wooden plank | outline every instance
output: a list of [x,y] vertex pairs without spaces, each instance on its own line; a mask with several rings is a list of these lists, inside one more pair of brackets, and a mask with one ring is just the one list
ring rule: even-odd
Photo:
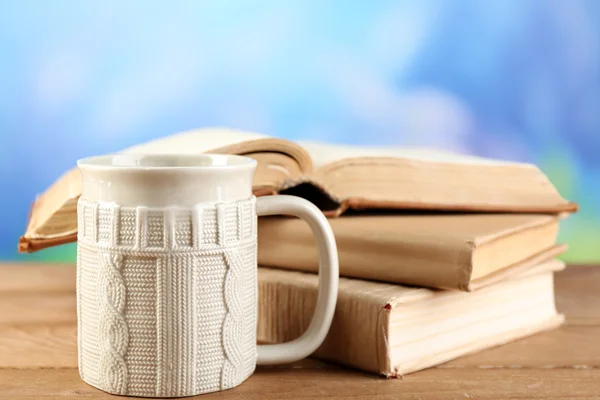
[[477,368],[481,369],[500,368],[511,369],[534,368],[544,369],[567,368],[600,368],[600,326],[575,326],[565,325],[555,330],[542,333],[507,344],[468,356],[462,357],[439,366],[441,368]]
[[[32,292],[36,293],[52,291],[59,292],[75,292],[75,266],[71,264],[13,264],[0,264],[0,292]],[[578,266],[569,266],[564,270],[557,273],[555,286],[558,299],[557,303],[560,310],[575,313],[585,311],[592,314],[598,311],[595,315],[600,315],[600,306],[585,310],[581,310],[579,299],[596,300],[596,283],[600,281],[600,267]],[[599,303],[592,301],[593,305]]]
[[76,322],[76,298],[74,293],[67,292],[63,293],[59,292],[54,293],[50,292],[37,294],[16,292],[0,294],[0,325],[37,323],[46,323],[53,324],[57,323]]
[[[0,292],[17,291],[30,291],[34,292],[45,291],[75,291],[75,264],[11,263],[0,263]],[[594,281],[600,283],[600,266],[569,266],[564,270],[557,273],[556,291],[560,294],[571,293],[579,295],[592,296],[596,293]],[[568,302],[563,302],[562,306],[571,309]],[[573,291],[574,286],[578,291]]]
[[[19,308],[19,310],[27,313],[27,319],[35,318],[35,311],[38,310],[45,315],[39,316],[44,319],[48,308],[42,293],[53,292],[66,294],[75,292],[75,267],[71,265],[19,264],[2,264],[0,268],[0,309],[6,313],[5,308],[6,301],[2,301],[5,295],[20,299],[19,301],[27,303],[29,310]],[[556,301],[558,310],[566,314],[568,324],[600,325],[600,303],[598,299],[597,288],[600,283],[600,267],[582,267],[574,266],[557,273],[555,286],[556,290]],[[22,297],[27,293],[34,293],[33,298]],[[4,322],[0,314],[0,323]]]
[[557,273],[555,279],[555,293],[557,309],[561,312],[565,313],[568,324],[592,325],[600,325],[600,267],[570,266],[564,270]]
[[35,293],[48,292],[75,292],[75,280],[76,270],[75,265],[69,264],[29,264],[0,264],[0,293],[15,292],[31,292]]
[[[588,326],[571,326],[567,325],[553,331],[539,334],[498,347],[454,360],[440,366],[442,368],[477,368],[481,369],[500,368],[510,369],[529,368],[551,369],[556,368],[600,368],[600,327]],[[77,367],[77,335],[75,322],[66,324],[34,324],[18,326],[0,326],[0,367],[30,368],[47,367]]]
[[65,324],[40,324],[0,326],[0,368],[61,368],[68,367],[77,368],[77,326],[73,323]]
[[[555,399],[596,399],[600,389],[600,370],[575,370],[571,369],[553,370],[462,370],[432,369],[400,379],[389,380],[343,369],[260,368],[246,382],[234,389],[202,396],[201,399],[245,399],[249,398],[272,399],[333,399],[350,398],[357,400],[378,398],[383,399],[425,399],[430,398],[443,399],[500,399],[521,398],[534,399],[538,398]],[[77,396],[92,399],[111,399],[115,398],[82,382],[76,369],[53,369],[29,370],[7,369],[0,374],[0,391],[3,399],[51,399]]]

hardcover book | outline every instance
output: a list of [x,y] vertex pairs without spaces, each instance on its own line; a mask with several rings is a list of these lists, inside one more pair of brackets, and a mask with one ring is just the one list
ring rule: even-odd
[[[336,238],[341,276],[415,285],[468,291],[494,282],[508,275],[524,271],[543,261],[553,258],[565,251],[567,246],[556,244],[559,222],[558,216],[527,214],[458,214],[363,215],[353,215],[328,220]],[[318,271],[317,247],[308,225],[297,218],[270,217],[258,219],[258,264],[265,266],[311,272]]]
[[[313,355],[318,358],[390,377],[396,377],[436,365],[464,355],[502,344],[559,326],[565,318],[556,311],[554,301],[553,272],[564,268],[564,264],[555,259],[536,266],[520,276],[507,279],[469,293],[413,287],[340,277],[338,300],[331,328],[324,342]],[[276,343],[295,339],[307,329],[316,303],[318,288],[318,276],[314,274],[265,268],[259,268],[259,311],[257,339],[265,343]]]

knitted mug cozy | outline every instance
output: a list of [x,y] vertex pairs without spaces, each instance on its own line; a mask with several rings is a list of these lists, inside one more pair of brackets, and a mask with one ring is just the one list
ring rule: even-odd
[[256,360],[256,219],[255,198],[217,204],[203,203],[195,208],[176,208],[122,207],[114,203],[89,201],[81,197],[78,203],[79,225],[77,275],[79,366],[81,377],[90,384],[110,393],[122,395],[171,397],[192,395],[231,388],[241,383],[254,371]]

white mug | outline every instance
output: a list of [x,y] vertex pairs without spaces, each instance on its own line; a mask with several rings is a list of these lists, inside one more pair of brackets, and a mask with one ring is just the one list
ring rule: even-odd
[[[91,385],[112,394],[152,397],[170,397],[189,396],[232,388],[240,384],[253,373],[256,364],[286,363],[306,357],[320,346],[330,327],[337,297],[338,265],[334,236],[325,217],[311,202],[293,196],[269,196],[256,199],[252,194],[252,180],[257,161],[245,157],[229,155],[149,155],[115,154],[78,160],[82,178],[82,194],[78,203],[77,299],[79,371],[82,379]],[[293,214],[307,221],[316,237],[320,256],[320,286],[316,309],[309,327],[302,336],[289,343],[256,346],[257,293],[256,252],[257,248],[256,215]]]

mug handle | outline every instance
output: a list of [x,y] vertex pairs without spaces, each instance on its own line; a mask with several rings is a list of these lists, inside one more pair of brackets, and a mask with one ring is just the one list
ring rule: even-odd
[[319,257],[319,285],[318,296],[315,310],[308,328],[301,336],[291,341],[279,344],[263,345],[257,345],[257,364],[283,364],[299,360],[312,354],[323,342],[329,330],[333,317],[337,300],[339,271],[337,250],[334,235],[326,218],[320,210],[310,202],[298,197],[285,195],[257,197],[256,209],[258,216],[279,215],[292,215],[300,218],[307,222],[316,238]]

